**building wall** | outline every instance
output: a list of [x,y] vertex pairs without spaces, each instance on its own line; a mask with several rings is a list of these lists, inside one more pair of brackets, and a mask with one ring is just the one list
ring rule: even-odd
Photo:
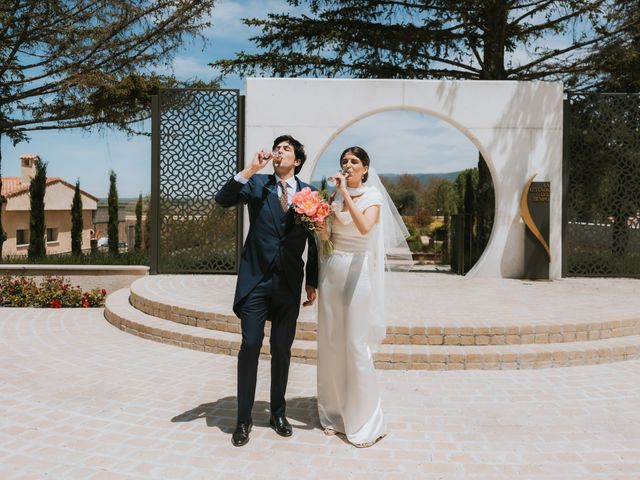
[[[46,228],[52,228],[57,229],[57,238],[55,241],[47,242],[46,248],[47,254],[63,253],[71,251],[71,217],[70,210],[47,210],[45,212],[45,218]],[[16,245],[16,231],[20,229],[29,230],[29,226],[30,212],[21,210],[7,210],[3,208],[2,220],[4,228],[7,234],[7,239],[3,247],[3,255],[27,255],[28,251],[28,243],[20,245]],[[83,220],[82,249],[90,249],[91,232],[93,227],[92,222],[93,212],[90,210],[83,210]]]
[[[108,223],[101,222],[99,223],[95,223],[95,238],[108,237]],[[118,242],[127,242],[127,226],[126,222],[122,220],[118,222]]]
[[[70,211],[72,200],[73,200],[74,190],[68,186],[62,183],[55,183],[46,187],[44,200],[45,206],[45,210],[66,210]],[[30,211],[30,198],[27,192],[24,194],[9,198],[6,205],[7,211]],[[82,194],[82,199],[83,209],[90,210],[97,210],[97,201]]]

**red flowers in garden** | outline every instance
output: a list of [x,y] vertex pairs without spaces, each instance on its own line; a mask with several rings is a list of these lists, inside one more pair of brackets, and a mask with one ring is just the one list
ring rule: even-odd
[[4,276],[0,280],[0,306],[58,308],[68,308],[79,307],[83,308],[96,307],[102,307],[107,293],[105,289],[96,288],[84,293],[80,286],[72,286],[67,279],[60,277],[45,277],[38,286],[33,278]]

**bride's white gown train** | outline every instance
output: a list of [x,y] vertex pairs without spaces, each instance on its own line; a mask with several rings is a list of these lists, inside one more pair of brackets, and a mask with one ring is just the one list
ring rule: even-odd
[[[318,360],[317,375],[319,416],[323,428],[330,428],[345,435],[352,444],[372,443],[386,433],[386,428],[376,376],[371,348],[372,320],[382,312],[376,312],[376,302],[372,300],[372,282],[380,265],[374,263],[380,261],[370,247],[379,225],[375,226],[367,236],[360,235],[348,212],[336,212],[331,235],[335,252],[321,262],[318,311]],[[379,193],[374,189],[362,196],[356,203],[360,210],[379,203]]]

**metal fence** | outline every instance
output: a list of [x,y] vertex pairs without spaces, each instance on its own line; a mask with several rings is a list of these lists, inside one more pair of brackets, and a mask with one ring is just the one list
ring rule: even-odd
[[640,277],[640,94],[590,94],[570,94],[565,102],[565,129],[563,223],[563,276],[595,276]]
[[222,209],[214,202],[214,194],[228,178],[237,172],[242,158],[242,144],[243,100],[238,90],[186,89],[161,90],[153,102],[152,125],[151,265],[151,273],[236,273],[241,241],[241,209]]

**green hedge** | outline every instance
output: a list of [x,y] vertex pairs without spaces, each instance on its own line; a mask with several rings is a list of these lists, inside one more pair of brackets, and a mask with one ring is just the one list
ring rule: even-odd
[[129,251],[123,252],[118,255],[112,255],[105,251],[100,251],[93,253],[84,253],[81,255],[74,255],[70,253],[65,254],[49,255],[40,258],[28,259],[27,256],[3,256],[0,260],[0,264],[34,264],[57,265],[149,265],[149,256],[148,252],[140,251]]

